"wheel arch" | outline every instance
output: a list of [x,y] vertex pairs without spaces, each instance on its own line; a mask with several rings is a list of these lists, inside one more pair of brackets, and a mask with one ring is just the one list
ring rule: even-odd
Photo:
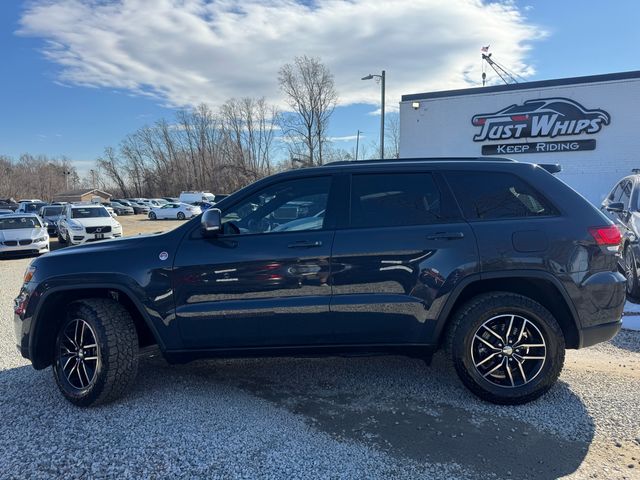
[[66,286],[52,289],[44,294],[34,315],[29,344],[29,356],[35,369],[43,369],[51,364],[54,352],[55,336],[59,327],[65,318],[66,306],[75,301],[93,298],[109,298],[124,306],[131,315],[135,326],[141,348],[156,344],[162,346],[161,339],[149,318],[144,314],[145,310],[134,295],[126,288],[120,285],[101,284],[88,286]]
[[528,271],[511,271],[513,272],[480,274],[470,277],[460,284],[450,297],[439,317],[435,333],[436,342],[441,345],[451,319],[458,309],[470,299],[478,295],[495,291],[515,293],[531,298],[547,308],[561,326],[565,340],[566,347],[570,349],[580,348],[580,333],[578,317],[573,304],[560,281],[551,275],[544,272]]

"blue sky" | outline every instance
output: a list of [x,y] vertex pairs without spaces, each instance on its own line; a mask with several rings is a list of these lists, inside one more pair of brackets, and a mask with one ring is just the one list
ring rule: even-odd
[[[156,8],[157,22],[153,23],[139,0],[126,0],[133,13],[118,17],[119,7],[101,11],[78,0],[62,0],[58,2],[0,0],[0,56],[2,63],[0,82],[0,153],[16,157],[23,152],[69,157],[85,172],[106,146],[116,146],[125,135],[160,118],[172,118],[175,107],[203,101],[215,105],[228,96],[264,96],[279,103],[274,71],[297,54],[317,55],[327,62],[335,75],[342,104],[332,118],[330,136],[345,137],[363,130],[365,143],[377,139],[379,86],[358,79],[365,74],[387,69],[388,105],[396,105],[401,94],[461,87],[479,79],[480,45],[491,44],[496,58],[534,80],[640,69],[640,58],[635,51],[640,41],[640,1],[563,0],[517,1],[506,6],[460,0],[439,8],[436,1],[397,2],[393,10],[385,11],[382,3],[372,0],[357,11],[359,0],[340,8],[325,6],[318,0],[314,9],[294,5],[292,0],[270,0],[269,8],[254,2],[242,19],[201,0],[187,0],[193,6],[188,17],[175,15],[171,0],[161,0],[167,9]],[[197,33],[207,18],[215,18],[215,35]],[[352,141],[335,141],[337,147],[352,148]],[[204,45],[204,58],[197,51]],[[211,62],[206,60],[210,48]]]

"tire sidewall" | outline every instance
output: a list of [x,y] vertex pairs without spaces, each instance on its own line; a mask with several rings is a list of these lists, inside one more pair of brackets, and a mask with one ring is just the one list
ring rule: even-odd
[[[466,315],[456,332],[452,347],[452,356],[457,372],[465,384],[477,393],[484,393],[481,397],[496,403],[521,403],[537,397],[547,391],[556,379],[564,359],[564,344],[562,333],[550,313],[541,306],[536,304],[539,308],[533,309],[515,305],[505,305],[486,308],[487,304],[480,304]],[[471,355],[472,341],[476,332],[484,322],[496,316],[505,314],[513,314],[521,316],[533,323],[542,333],[546,346],[546,357],[542,369],[533,380],[522,386],[510,388],[497,386],[484,378],[475,368]]]
[[156,219],[156,214],[153,212],[148,213],[149,219],[154,220]]
[[[90,315],[86,315],[86,308],[75,306],[69,312],[65,321],[61,326],[56,337],[55,348],[55,356],[53,364],[54,377],[58,386],[66,398],[74,404],[80,406],[84,406],[92,404],[100,395],[104,389],[109,363],[108,347],[106,343],[106,336],[103,326]],[[74,319],[82,319],[90,325],[96,336],[96,342],[98,346],[98,358],[96,370],[96,379],[92,385],[82,390],[79,390],[71,386],[59,365],[58,360],[61,333]]]
[[624,258],[625,276],[626,278],[626,268],[629,260],[632,266],[632,279],[630,283],[627,277],[626,288],[626,293],[631,296],[637,295],[638,289],[638,281],[637,272],[635,266],[635,255],[631,246],[629,244],[625,249],[624,254]]
[[186,218],[184,213],[182,212],[178,212],[177,217],[180,220],[184,220]]

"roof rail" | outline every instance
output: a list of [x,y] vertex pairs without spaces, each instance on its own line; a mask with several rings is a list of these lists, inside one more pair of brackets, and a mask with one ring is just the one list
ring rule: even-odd
[[356,160],[346,161],[336,161],[325,163],[324,166],[333,165],[344,165],[367,164],[382,162],[387,162],[391,163],[396,162],[432,162],[455,161],[479,161],[516,162],[516,160],[503,157],[430,157],[428,158],[409,158],[387,159]]

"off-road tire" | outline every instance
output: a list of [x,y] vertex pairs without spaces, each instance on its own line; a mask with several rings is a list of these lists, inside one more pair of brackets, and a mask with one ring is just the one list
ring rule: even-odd
[[[460,380],[469,390],[482,399],[493,403],[513,405],[526,403],[534,400],[546,393],[555,383],[563,367],[565,352],[565,343],[563,333],[558,323],[550,312],[539,303],[525,296],[507,292],[493,292],[475,296],[457,310],[447,331],[446,346]],[[542,335],[546,344],[546,357],[539,373],[527,383],[513,387],[498,386],[483,377],[473,364],[472,349],[472,342],[477,331],[488,320],[497,316],[512,314],[522,316],[534,324]]]
[[[131,388],[136,376],[138,367],[138,338],[133,321],[128,311],[120,304],[110,299],[94,298],[71,303],[67,309],[67,315],[56,336],[56,344],[53,362],[53,375],[60,390],[67,400],[78,406],[86,407],[107,403],[119,398]],[[74,388],[68,380],[58,360],[59,347],[65,326],[77,319],[81,319],[89,324],[96,336],[97,352],[98,361],[94,381],[85,389]]]

